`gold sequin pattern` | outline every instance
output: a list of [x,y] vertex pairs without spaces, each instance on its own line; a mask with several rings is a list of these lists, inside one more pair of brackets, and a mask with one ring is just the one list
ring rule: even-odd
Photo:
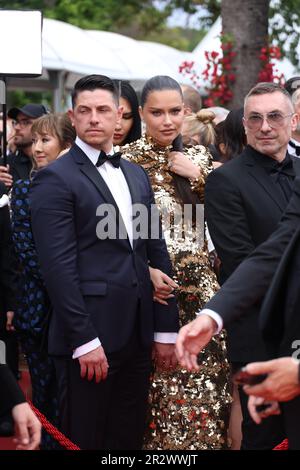
[[[178,367],[174,370],[164,372],[153,370],[149,398],[149,410],[144,448],[150,450],[170,449],[177,450],[183,449],[199,450],[228,449],[227,433],[231,401],[230,386],[230,370],[226,355],[225,331],[219,335],[215,336],[199,355],[200,371],[192,374]],[[147,171],[154,193],[156,203],[161,213],[165,212],[171,214],[169,227],[164,227],[165,238],[174,270],[174,280],[180,285],[176,294],[180,316],[180,327],[194,319],[195,315],[214,294],[219,289],[216,277],[211,268],[206,243],[200,246],[198,240],[189,234],[185,234],[180,238],[172,236],[176,227],[172,226],[172,215],[181,202],[177,197],[172,181],[172,173],[168,166],[168,154],[171,147],[160,147],[147,137],[142,137],[140,140],[122,147],[123,157],[140,165]],[[205,179],[212,169],[211,156],[203,146],[196,146],[186,149],[185,154],[201,169],[201,175],[197,181],[197,192],[203,201]]]

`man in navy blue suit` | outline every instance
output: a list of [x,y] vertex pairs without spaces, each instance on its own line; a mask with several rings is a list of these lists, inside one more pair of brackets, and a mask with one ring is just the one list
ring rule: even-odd
[[[154,197],[147,175],[142,168],[113,154],[112,138],[117,121],[122,116],[122,109],[118,104],[118,95],[113,83],[107,76],[92,75],[80,79],[75,85],[72,95],[73,108],[69,113],[77,134],[76,142],[68,153],[38,173],[33,181],[30,198],[33,230],[44,278],[53,306],[49,330],[49,353],[55,357],[59,387],[62,430],[83,449],[139,449],[142,445],[150,371],[152,345],[158,365],[168,367],[175,363],[174,345],[178,324],[178,312],[173,298],[167,306],[154,303],[149,272],[149,264],[171,275],[171,265],[160,227],[158,237],[137,237],[133,230],[134,204],[142,204],[147,215],[143,229],[151,233],[152,226]],[[115,222],[115,230],[111,229],[106,237],[99,228],[106,226],[106,219]]]

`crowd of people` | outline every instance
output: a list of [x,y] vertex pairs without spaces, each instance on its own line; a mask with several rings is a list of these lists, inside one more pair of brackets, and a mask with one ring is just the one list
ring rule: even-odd
[[[57,450],[59,446],[40,426],[9,372],[18,379],[18,344],[25,355],[31,379],[33,404],[81,449],[215,450],[219,449],[270,450],[288,436],[290,449],[299,449],[300,388],[299,362],[295,356],[295,343],[300,326],[297,316],[299,257],[297,251],[299,215],[300,130],[298,120],[300,89],[286,89],[274,83],[258,83],[247,93],[243,109],[202,108],[201,96],[193,87],[181,86],[169,76],[155,76],[146,82],[139,98],[130,84],[99,75],[82,77],[72,89],[72,109],[64,114],[52,114],[44,105],[30,103],[7,111],[13,127],[10,151],[0,169],[1,288],[0,293],[1,322],[0,337],[6,344],[6,366],[0,366],[0,380],[12,396],[1,409],[0,425],[12,419],[17,423],[23,412],[27,433],[18,432],[18,448]],[[237,385],[232,378],[241,369],[249,375],[267,374],[260,385]],[[204,217],[198,217],[204,204]]]

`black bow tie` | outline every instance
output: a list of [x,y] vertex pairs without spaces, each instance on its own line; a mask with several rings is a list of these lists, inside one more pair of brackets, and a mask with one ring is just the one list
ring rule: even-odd
[[120,164],[121,152],[116,152],[116,153],[112,155],[107,155],[102,149],[96,163],[96,167],[98,167],[102,165],[107,161],[109,161],[115,168],[119,168],[120,166]]
[[295,149],[295,152],[297,156],[300,156],[300,145],[295,144],[292,140],[291,142],[290,140],[289,145]]
[[294,176],[293,165],[292,159],[287,157],[281,162],[279,162],[274,165],[271,169],[270,173],[277,173],[277,175],[282,174],[289,176]]

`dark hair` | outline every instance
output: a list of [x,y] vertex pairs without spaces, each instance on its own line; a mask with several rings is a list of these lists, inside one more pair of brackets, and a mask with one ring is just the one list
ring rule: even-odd
[[71,94],[72,104],[73,109],[76,103],[76,99],[79,93],[87,90],[89,91],[93,91],[97,89],[101,89],[109,91],[112,95],[117,105],[118,105],[118,92],[116,87],[113,81],[109,77],[102,75],[90,75],[83,77],[76,82]]
[[[145,84],[142,91],[141,96],[141,106],[144,106],[150,93],[155,91],[172,90],[178,91],[183,100],[183,96],[181,88],[177,81],[172,78],[168,76],[159,76],[161,75],[150,78]],[[191,190],[190,183],[188,179],[174,173],[172,175],[172,181],[177,197],[185,204],[198,204],[201,202],[198,194]],[[180,134],[173,142],[173,150],[182,151],[182,138]],[[193,213],[192,217],[195,221],[195,207],[193,207]]]
[[73,127],[69,117],[66,113],[59,113],[55,114],[48,114],[43,116],[39,118],[34,121],[31,130],[32,134],[36,133],[41,134],[49,133],[51,135],[58,138],[60,145],[62,150],[70,146],[74,143],[76,137],[76,133],[74,127]]
[[243,108],[239,108],[241,109],[231,110],[223,122],[223,126],[222,131],[223,142],[225,146],[225,152],[222,157],[221,161],[227,161],[232,159],[240,154],[247,143],[245,131],[243,123]]
[[145,104],[150,93],[155,91],[172,90],[178,91],[183,100],[183,94],[180,86],[177,81],[170,77],[166,76],[159,75],[151,78],[146,82],[142,90],[141,97],[141,105],[143,108]]
[[300,86],[300,76],[294,76],[287,80],[284,86],[284,87],[288,92],[291,96],[295,91],[295,90],[299,88]]
[[291,97],[287,90],[280,85],[276,83],[272,82],[260,82],[255,85],[248,93],[245,98],[244,104],[245,102],[246,104],[247,99],[252,96],[275,93],[275,92],[279,92],[286,96],[291,103]]
[[132,87],[128,81],[113,80],[114,84],[118,90],[119,99],[121,97],[128,101],[130,105],[133,119],[133,123],[131,128],[122,145],[133,142],[137,140],[141,137],[141,120],[138,109],[139,107],[138,98],[136,93],[133,87]]

